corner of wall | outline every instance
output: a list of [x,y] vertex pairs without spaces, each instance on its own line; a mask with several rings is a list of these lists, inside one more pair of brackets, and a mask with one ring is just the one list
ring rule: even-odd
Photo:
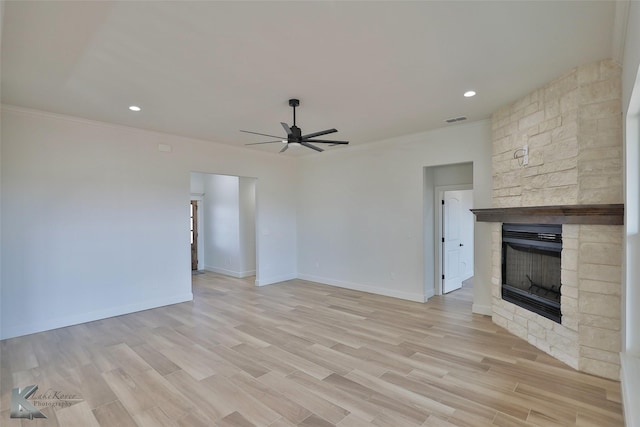
[[492,311],[492,307],[489,305],[485,305],[473,304],[472,307],[472,312],[475,314],[485,315],[488,316],[492,316],[493,312]]

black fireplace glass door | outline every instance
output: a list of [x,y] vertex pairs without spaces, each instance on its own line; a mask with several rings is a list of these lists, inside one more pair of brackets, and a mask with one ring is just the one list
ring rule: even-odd
[[504,264],[503,269],[503,283],[526,292],[531,295],[535,295],[541,298],[560,303],[561,255],[559,251],[545,250],[506,243],[503,243]]
[[502,231],[502,299],[513,303],[521,307],[546,317],[561,324],[561,271],[562,227],[556,224],[503,224]]

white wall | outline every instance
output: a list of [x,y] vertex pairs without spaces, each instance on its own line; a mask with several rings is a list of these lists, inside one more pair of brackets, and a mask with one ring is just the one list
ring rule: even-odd
[[255,211],[255,191],[256,179],[243,177],[208,174],[191,174],[201,175],[204,182],[204,199],[202,213],[204,225],[203,232],[201,236],[205,246],[204,251],[205,269],[223,274],[241,278],[255,275],[256,266]]
[[623,287],[623,347],[621,355],[621,385],[626,423],[628,427],[640,426],[640,363],[640,291],[640,221],[640,41],[640,3],[632,1],[628,5],[629,9],[624,50],[622,73],[622,84],[625,157],[625,249]]
[[625,115],[625,160],[626,164],[625,199],[625,230],[626,260],[625,265],[626,273],[625,282],[626,294],[624,310],[626,321],[623,326],[625,330],[625,349],[629,352],[640,354],[640,292],[640,266],[637,261],[640,257],[640,151],[638,147],[640,107],[640,79],[639,75],[640,61],[640,3],[630,1],[629,14],[624,53],[622,76],[623,108]]
[[461,259],[464,264],[464,269],[462,272],[462,279],[466,280],[473,276],[474,267],[473,258],[474,235],[473,230],[475,223],[475,215],[470,211],[473,207],[473,190],[464,190],[458,192],[461,199],[461,209],[462,207],[460,226],[461,224],[461,241],[465,246],[461,248]]
[[[190,171],[257,177],[260,183],[257,213],[259,262],[256,283],[262,285],[296,277],[296,232],[295,159],[207,142],[17,108],[3,106],[1,129],[2,252],[1,275],[2,339],[191,299],[189,226]],[[171,152],[159,152],[158,143],[171,145]]]
[[463,185],[473,185],[473,163],[459,163],[461,164],[456,164],[433,167],[434,173],[434,186]]
[[436,197],[435,186],[435,169],[438,167],[424,167],[424,181],[423,186],[424,190],[423,213],[424,216],[422,237],[423,241],[423,257],[424,299],[425,301],[437,293],[436,290],[438,270],[440,263],[436,231],[436,227],[438,223],[439,214],[434,205]]
[[240,269],[239,215],[239,178],[234,176],[216,175],[210,174],[204,176],[205,188],[205,194],[202,213],[204,217],[204,224],[203,237],[205,244],[205,269],[229,275],[236,276]]
[[240,252],[240,271],[243,277],[254,275],[256,268],[256,240],[255,217],[256,178],[239,177],[239,217],[240,233],[239,238],[241,251]]
[[[0,47],[2,44],[2,34],[4,11],[4,0],[0,1]],[[0,179],[0,229],[1,231],[2,215],[2,194],[1,177]],[[2,154],[1,121],[0,119],[0,178],[2,173],[1,165],[2,163],[1,158]],[[0,304],[0,338],[2,338],[2,333],[1,335],[2,327],[2,304]],[[2,287],[2,282],[1,261],[0,264],[0,291]],[[0,244],[0,260],[2,257],[2,250]],[[1,80],[1,66],[0,68],[0,82]]]
[[196,195],[200,196],[204,194],[205,189],[204,188],[204,180],[205,174],[199,173],[190,173],[190,190],[192,196]]
[[[491,132],[489,123],[484,121],[445,128],[430,132],[373,143],[366,148],[350,147],[300,159],[299,172],[298,238],[299,254],[298,272],[299,277],[324,283],[419,301],[424,301],[424,252],[425,174],[423,167],[468,162],[473,162],[474,207],[491,207]],[[490,281],[490,228],[487,224],[477,223],[475,245],[477,281],[474,281],[474,311],[489,313],[491,304]]]

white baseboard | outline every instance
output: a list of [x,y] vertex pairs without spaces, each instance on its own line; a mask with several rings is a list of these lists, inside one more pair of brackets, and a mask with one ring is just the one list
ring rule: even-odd
[[6,339],[46,331],[79,324],[103,319],[146,310],[193,300],[193,295],[190,291],[189,293],[126,305],[69,316],[56,318],[37,322],[8,325],[4,321],[3,326],[1,339]]
[[295,279],[298,278],[296,274],[293,273],[288,275],[276,276],[269,278],[263,279],[265,278],[256,279],[255,284],[257,286],[264,286],[282,282]]
[[425,302],[425,295],[423,294],[411,293],[376,287],[375,287],[327,278],[299,273],[298,278],[305,280],[332,286],[355,290],[380,295],[392,297],[400,299],[418,302]]
[[229,276],[236,278],[244,278],[256,275],[256,270],[244,271],[238,271],[230,270],[222,268],[209,266],[205,265],[204,270],[208,271]]
[[640,355],[637,354],[633,355],[622,352],[620,356],[621,360],[621,385],[624,414],[626,423],[626,427],[640,427]]
[[472,304],[472,313],[484,315],[492,316],[493,312],[491,306],[482,305],[476,304]]

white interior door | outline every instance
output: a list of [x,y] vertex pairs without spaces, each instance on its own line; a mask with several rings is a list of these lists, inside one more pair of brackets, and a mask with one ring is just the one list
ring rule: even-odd
[[461,202],[460,192],[456,191],[445,191],[442,217],[443,219],[443,282],[443,293],[448,293],[462,287],[461,254],[462,243],[460,239]]

